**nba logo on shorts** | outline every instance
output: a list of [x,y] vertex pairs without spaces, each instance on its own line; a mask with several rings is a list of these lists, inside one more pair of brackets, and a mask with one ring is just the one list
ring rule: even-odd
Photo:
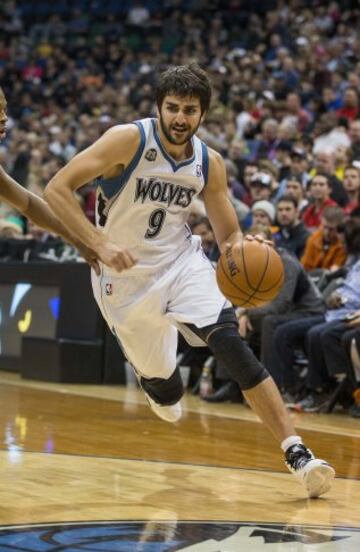
[[113,295],[112,294],[112,284],[110,283],[106,283],[105,286],[105,292],[107,296]]
[[202,168],[200,164],[196,165],[196,175],[197,177],[201,177],[202,173]]

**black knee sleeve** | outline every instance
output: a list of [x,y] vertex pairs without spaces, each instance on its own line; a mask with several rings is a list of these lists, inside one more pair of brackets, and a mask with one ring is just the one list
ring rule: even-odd
[[140,378],[141,386],[156,403],[163,405],[172,405],[178,402],[181,398],[184,392],[184,389],[179,369],[177,367],[169,379],[157,378],[151,378],[147,379],[143,377]]
[[216,323],[205,327],[199,328],[194,325],[186,324],[190,330],[200,337],[209,347],[212,351],[216,359],[226,370],[233,380],[237,382],[242,390],[246,391],[256,386],[269,376],[269,374],[256,357],[245,341],[241,338],[238,332],[238,322],[233,308],[227,308],[222,310]]
[[227,325],[213,328],[208,337],[208,344],[218,362],[226,369],[231,376],[239,385],[242,390],[246,391],[256,386],[269,376],[268,372],[257,359],[246,343],[239,335],[237,325]]

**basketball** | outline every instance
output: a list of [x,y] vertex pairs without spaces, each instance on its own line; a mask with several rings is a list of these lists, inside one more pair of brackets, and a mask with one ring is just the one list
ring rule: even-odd
[[282,260],[273,247],[255,240],[250,241],[244,240],[239,248],[229,247],[220,257],[216,269],[216,275],[219,288],[225,296],[234,305],[246,308],[259,307],[273,300],[281,289],[284,279],[284,270]]

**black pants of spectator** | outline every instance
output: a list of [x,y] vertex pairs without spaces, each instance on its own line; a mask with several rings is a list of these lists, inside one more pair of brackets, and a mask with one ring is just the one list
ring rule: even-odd
[[[304,318],[300,316],[298,312],[292,312],[294,313],[267,315],[262,319],[260,357],[262,363],[272,376],[276,383],[280,387],[292,387],[293,381],[284,381],[285,374],[282,363],[282,358],[284,354],[284,347],[279,348],[275,346],[275,334],[283,326],[293,322],[295,323],[302,319],[310,323],[304,322],[306,328],[309,328],[314,322],[314,316],[310,315]],[[289,366],[293,367],[294,361],[294,343],[286,352]],[[323,322],[323,316],[321,315],[315,319]],[[291,369],[292,377],[294,379],[294,373]],[[285,335],[289,335],[285,330]],[[300,333],[300,337],[305,334]]]
[[322,335],[322,345],[326,362],[330,375],[340,372],[346,373],[350,383],[353,388],[358,386],[354,372],[351,359],[351,344],[354,338],[360,344],[360,328],[352,328],[345,324],[344,323],[345,328],[339,325],[330,328]]
[[319,324],[311,328],[307,333],[305,346],[309,361],[308,366],[308,371],[306,383],[308,388],[313,390],[322,389],[332,382],[335,375],[345,372],[344,367],[344,350],[341,344],[341,336],[350,328],[345,322],[339,321],[333,321]]
[[296,383],[296,374],[294,370],[295,354],[296,348],[305,348],[305,337],[308,330],[317,324],[323,323],[324,319],[324,315],[313,315],[302,318],[297,318],[293,320],[285,322],[277,326],[274,332],[272,341],[275,354],[274,359],[270,366],[266,366],[269,371],[279,386],[291,389],[295,387]]

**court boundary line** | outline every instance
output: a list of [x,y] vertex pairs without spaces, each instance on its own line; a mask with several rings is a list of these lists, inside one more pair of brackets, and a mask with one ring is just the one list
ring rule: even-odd
[[[52,526],[61,527],[64,525],[71,526],[77,526],[81,525],[86,526],[91,526],[96,524],[101,525],[112,525],[124,523],[132,524],[139,523],[148,523],[149,519],[122,519],[100,520],[78,521],[51,522],[45,523],[16,524],[12,525],[0,525],[0,531],[6,531],[14,528],[17,529],[39,528]],[[225,525],[230,524],[235,524],[251,526],[266,526],[271,527],[279,525],[288,525],[284,522],[270,522],[233,520],[216,520],[212,519],[208,520],[182,520],[184,519],[164,520],[160,519],[155,522],[160,523],[169,524],[173,523],[196,524],[221,524]],[[311,530],[312,529],[346,531],[346,532],[353,531],[360,532],[360,526],[357,527],[348,525],[344,526],[334,525],[296,524],[295,527],[304,528]]]

